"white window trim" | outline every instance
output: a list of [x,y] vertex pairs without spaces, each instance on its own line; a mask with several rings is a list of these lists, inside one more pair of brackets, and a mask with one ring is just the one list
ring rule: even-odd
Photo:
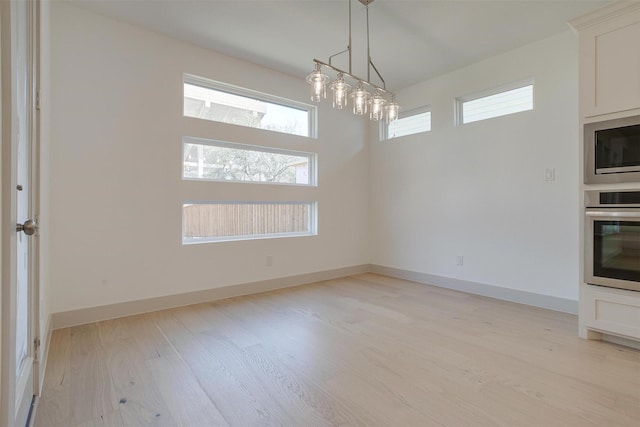
[[[488,89],[476,92],[455,98],[455,125],[460,126],[468,123],[463,123],[463,103],[485,97],[494,95],[528,86],[532,86],[533,93],[532,100],[532,110],[521,111],[521,112],[532,111],[535,107],[535,82],[533,77],[516,81]],[[505,117],[505,116],[492,117],[492,118]],[[472,122],[467,124],[478,123],[476,122]]]
[[184,222],[181,231],[183,245],[193,245],[211,243],[215,243],[239,241],[285,238],[296,237],[310,237],[318,235],[318,220],[317,222],[318,205],[318,201],[239,201],[235,200],[229,201],[186,201],[182,203],[181,208],[186,205],[195,204],[275,204],[291,205],[294,204],[310,206],[309,215],[309,231],[307,232],[268,234],[244,235],[235,236],[213,237],[197,239],[189,238],[185,238],[184,233]]
[[[429,130],[408,135],[392,138],[388,138],[388,124],[384,120],[380,122],[379,133],[379,137],[380,141],[388,141],[394,139],[401,138],[422,133],[431,132],[432,126]],[[427,105],[400,112],[398,116],[398,120],[427,112],[431,113],[431,105]]]
[[182,153],[184,153],[184,145],[189,143],[194,144],[255,151],[287,155],[300,156],[304,156],[309,158],[309,184],[304,184],[275,182],[255,181],[233,180],[223,180],[204,178],[193,178],[184,176],[184,161],[182,155],[180,164],[182,180],[187,181],[195,181],[225,183],[258,184],[256,185],[278,185],[300,187],[317,187],[317,167],[318,157],[317,153],[283,149],[270,147],[231,142],[186,136],[182,138]]
[[[257,100],[271,103],[307,111],[309,116],[308,125],[309,136],[302,136],[284,133],[286,134],[306,138],[318,139],[318,109],[316,106],[261,92],[221,82],[190,74],[185,73],[183,76],[183,89],[185,83],[211,89]],[[183,91],[183,100],[185,95]],[[273,132],[268,130],[264,131]]]

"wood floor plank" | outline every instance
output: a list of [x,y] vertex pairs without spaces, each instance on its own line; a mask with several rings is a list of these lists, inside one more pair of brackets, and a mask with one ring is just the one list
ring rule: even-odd
[[184,308],[173,312],[171,316],[159,316],[157,320],[164,333],[170,338],[190,369],[197,377],[203,389],[212,401],[216,402],[217,407],[227,422],[232,425],[253,426],[276,426],[291,423],[286,414],[272,398],[268,391],[261,387],[256,379],[241,362],[229,359],[228,353],[223,346],[206,347],[200,338],[203,333],[194,332],[190,328],[200,329],[197,325],[201,326],[197,313],[189,308]]
[[[596,387],[591,385],[580,376],[573,377],[557,369],[555,357],[549,357],[548,342],[536,349],[529,341],[512,339],[510,348],[501,348],[500,343],[492,342],[484,337],[466,337],[462,342],[450,337],[460,334],[448,333],[439,328],[428,335],[415,331],[424,341],[435,343],[428,352],[419,348],[404,348],[404,351],[412,351],[416,354],[427,354],[434,357],[443,351],[438,349],[441,345],[445,351],[438,361],[432,358],[428,361],[430,366],[445,366],[449,364],[456,366],[467,366],[466,370],[478,381],[499,377],[501,372],[506,371],[511,374],[502,378],[502,382],[511,382],[517,391],[569,408],[583,408],[579,413],[587,418],[597,418],[604,414],[615,418],[619,415],[610,411],[607,406],[611,401],[610,392],[600,384]],[[397,348],[405,347],[405,343],[411,343],[411,337],[396,329],[389,329],[394,331],[399,341],[393,345]],[[540,380],[553,374],[563,378],[562,387],[554,388],[556,383]],[[476,370],[484,365],[497,367],[495,374]],[[478,358],[485,356],[487,361],[478,362]],[[377,325],[376,330],[384,329],[384,325]],[[593,370],[598,367],[593,365],[585,369]],[[625,396],[616,391],[617,398]],[[566,393],[567,388],[575,393]],[[390,335],[383,332],[384,337]],[[621,383],[629,383],[628,379]],[[571,398],[579,395],[579,399]],[[475,355],[470,358],[465,355]],[[591,408],[588,412],[583,409]],[[618,385],[622,379],[618,378]],[[452,352],[456,348],[460,349]]]
[[[261,409],[262,413],[278,410],[278,416],[286,420],[285,425],[362,425],[358,418],[311,382],[301,379],[270,351],[265,351],[260,343],[249,346],[239,346],[225,336],[227,332],[220,333],[212,331],[206,331],[193,337],[210,352],[210,356],[216,359],[233,376],[243,372],[248,373],[249,377],[244,379],[245,390],[251,387],[259,390],[252,397],[259,395],[260,400],[271,399],[271,404]],[[175,316],[188,328],[196,330],[203,320],[199,317],[194,317],[195,311],[180,310]],[[229,389],[225,389],[226,398],[232,397],[232,402],[236,407],[238,401],[245,401],[245,411],[250,410],[246,395],[229,396]],[[264,425],[267,420],[256,420],[258,425]],[[179,337],[184,337],[186,333],[179,333]],[[250,425],[246,422],[235,425]],[[288,411],[282,411],[281,407],[286,407]],[[233,328],[235,332],[240,332],[238,328]],[[222,410],[226,417],[227,413]]]
[[[328,384],[334,395],[347,405],[356,409],[361,413],[368,413],[376,425],[383,426],[416,426],[420,425],[437,426],[445,425],[418,409],[398,399],[390,399],[384,389],[372,388],[371,384],[357,375],[347,373],[337,377]],[[376,402],[375,406],[370,404]]]
[[261,374],[264,384],[270,384],[271,393],[275,395],[280,403],[294,419],[295,425],[333,426],[340,425],[352,425],[357,426],[365,424],[360,417],[356,416],[335,397],[325,392],[310,381],[306,381],[293,370],[284,364],[271,353],[260,345],[257,345],[244,350],[243,355],[252,370]]
[[44,427],[136,426],[141,425],[192,426],[432,426],[622,426],[637,427],[640,416],[640,351],[608,343],[578,339],[576,316],[414,283],[370,273],[287,289],[218,301],[55,331],[52,338],[43,394],[39,399],[35,426]]
[[107,368],[104,349],[101,344],[97,323],[71,327],[70,376],[70,389],[71,409],[69,425],[74,426],[106,416],[117,409],[117,402]]
[[120,417],[125,425],[138,426],[165,426],[170,427],[176,424],[170,413],[165,409],[167,406],[159,392],[151,371],[147,365],[134,337],[113,340],[105,347],[107,366],[119,406]]
[[[378,364],[370,358],[374,352],[365,350],[366,356],[350,366],[349,372],[355,372],[361,374],[365,379],[361,381],[368,383],[369,388],[384,390],[389,393],[388,400],[396,400],[403,403],[413,402],[416,408],[435,408],[442,414],[456,414],[455,425],[497,425],[496,421],[476,408],[472,410],[464,405],[464,402],[456,402],[455,396],[465,391],[459,387],[452,392],[450,385],[447,391],[430,389],[427,384],[415,383],[411,373],[403,377],[394,367],[405,362],[397,360],[385,360],[379,359]],[[379,346],[379,354],[384,355],[384,348],[395,348],[397,346],[384,344],[378,341],[374,343]],[[381,312],[366,306],[365,311],[374,312]],[[403,340],[411,341],[412,337],[403,336]],[[389,317],[379,315],[387,322]],[[351,304],[355,307],[361,307],[361,304]],[[403,324],[405,319],[399,319]],[[381,334],[387,337],[391,334]],[[451,366],[452,370],[456,366]]]
[[217,309],[215,304],[202,304],[193,306],[193,312],[199,317],[199,321],[190,322],[189,328],[195,333],[212,332],[217,334],[221,334],[240,348],[248,347],[262,343],[261,339],[255,335],[252,331],[242,327],[239,323],[232,320],[221,311]]
[[146,362],[150,367],[159,390],[177,426],[228,426],[227,422],[202,389],[198,381],[179,355],[170,355],[159,358],[151,359]]
[[119,410],[114,410],[105,414],[90,420],[81,423],[74,426],[75,427],[127,427],[135,424],[125,424],[122,418],[121,414]]
[[128,328],[132,336],[134,336],[139,347],[142,352],[142,356],[145,360],[157,358],[169,355],[175,355],[176,353],[174,348],[164,335],[155,322],[152,314],[147,313],[126,318]]

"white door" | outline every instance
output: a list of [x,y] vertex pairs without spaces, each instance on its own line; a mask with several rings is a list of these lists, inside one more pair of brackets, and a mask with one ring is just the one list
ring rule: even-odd
[[32,276],[35,266],[32,260],[36,227],[32,217],[32,143],[37,134],[35,126],[35,81],[36,75],[34,65],[37,52],[35,48],[35,3],[29,0],[1,1],[0,7],[2,54],[2,266],[2,320],[1,413],[0,426],[13,426],[20,427],[26,425],[34,392],[34,374],[35,346],[38,308]]

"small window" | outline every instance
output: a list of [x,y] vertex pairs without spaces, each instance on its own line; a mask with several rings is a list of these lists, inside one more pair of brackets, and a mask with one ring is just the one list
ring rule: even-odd
[[533,110],[533,83],[528,82],[524,84],[513,85],[485,93],[479,96],[457,98],[459,123],[464,124],[530,110]]
[[431,131],[431,113],[426,107],[412,110],[400,114],[398,120],[391,124],[382,123],[382,140],[405,136],[423,132]]
[[316,218],[317,202],[206,202],[206,203],[183,204],[183,244],[283,237],[309,236],[317,234],[317,223]]
[[273,131],[308,137],[316,137],[316,127],[315,123],[316,111],[315,107],[278,97],[253,91],[190,75],[185,75],[183,83],[184,87],[184,116]]
[[187,137],[183,139],[183,178],[187,179],[229,182],[245,182],[300,185],[316,185],[315,164],[316,155],[312,153],[276,149],[233,143]]

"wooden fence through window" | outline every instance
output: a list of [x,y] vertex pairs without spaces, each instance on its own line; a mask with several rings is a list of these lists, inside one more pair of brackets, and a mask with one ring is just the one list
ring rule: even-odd
[[188,238],[208,238],[238,236],[265,235],[287,233],[300,233],[309,232],[309,222],[310,204],[259,204],[237,203],[220,203],[218,204],[193,204],[183,206],[183,237]]

